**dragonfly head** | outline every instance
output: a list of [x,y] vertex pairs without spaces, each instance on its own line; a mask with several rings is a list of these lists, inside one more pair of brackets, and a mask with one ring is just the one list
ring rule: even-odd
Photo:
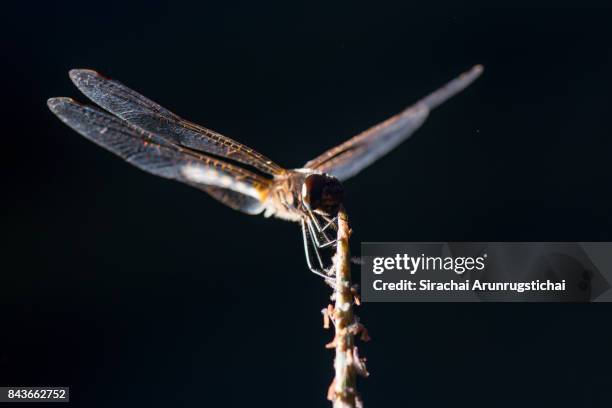
[[301,197],[303,205],[307,210],[320,212],[326,215],[335,216],[344,198],[344,190],[342,185],[339,180],[332,176],[321,174],[310,174],[305,179],[301,191]]

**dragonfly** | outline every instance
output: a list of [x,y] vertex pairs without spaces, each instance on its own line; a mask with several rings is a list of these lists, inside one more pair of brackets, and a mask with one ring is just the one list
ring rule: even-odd
[[413,134],[424,122],[432,110],[470,85],[483,71],[482,66],[477,65],[399,113],[317,156],[300,168],[286,169],[258,152],[226,136],[182,118],[119,82],[89,69],[74,69],[69,71],[70,78],[79,90],[97,106],[82,104],[68,97],[56,97],[48,99],[48,107],[63,122],[81,135],[118,156],[141,170],[168,179],[179,181],[203,191],[227,206],[247,214],[262,214],[266,217],[275,217],[300,224],[307,265],[312,272],[327,279],[334,273],[321,253],[335,244],[334,231],[337,227],[338,214],[344,200],[343,183],[395,148]]

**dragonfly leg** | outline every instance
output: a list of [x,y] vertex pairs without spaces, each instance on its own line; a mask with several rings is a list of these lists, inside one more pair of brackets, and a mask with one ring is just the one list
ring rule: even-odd
[[335,244],[338,241],[335,239],[330,239],[324,231],[324,228],[321,228],[315,215],[310,211],[307,223],[310,230],[316,245],[319,248],[325,248]]
[[322,217],[328,223],[322,228],[321,232],[324,232],[327,228],[332,227],[336,230],[337,228],[337,224],[338,216],[331,218],[324,215],[321,215],[321,219]]
[[323,249],[334,245],[337,241],[336,239],[330,240],[325,233],[322,233],[317,231],[313,221],[311,219],[307,219],[306,222],[310,232],[313,238],[313,240],[317,248]]
[[[313,228],[307,224],[305,220],[301,220],[301,225],[304,245],[304,249],[308,266],[311,272],[319,276],[324,278],[329,284],[334,284],[334,280],[328,275],[328,272],[325,268],[318,250],[313,238],[310,228]],[[317,268],[314,264],[311,252],[314,252],[319,268]]]

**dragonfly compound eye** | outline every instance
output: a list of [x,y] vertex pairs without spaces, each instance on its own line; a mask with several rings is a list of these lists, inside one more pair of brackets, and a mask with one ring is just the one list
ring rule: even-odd
[[308,210],[321,212],[328,215],[335,215],[343,201],[344,195],[343,186],[336,178],[324,175],[316,174],[307,176],[302,187],[302,200],[305,206]]

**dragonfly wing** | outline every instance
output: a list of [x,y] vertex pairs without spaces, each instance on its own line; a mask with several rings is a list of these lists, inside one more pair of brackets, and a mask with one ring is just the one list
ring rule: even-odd
[[105,77],[93,70],[81,69],[72,69],[70,73],[70,78],[82,93],[102,108],[137,127],[165,138],[178,145],[199,151],[227,158],[253,167],[270,175],[282,174],[285,170],[266,157],[252,149],[234,140],[208,129],[183,119],[166,109],[119,82]]
[[449,82],[444,86],[398,114],[333,148],[307,163],[304,167],[313,169],[330,174],[341,180],[345,180],[353,176],[389,152],[413,134],[425,121],[430,111],[461,91],[473,82],[482,72],[482,66],[478,65],[467,72]]
[[326,152],[318,158],[305,164],[305,168],[311,168],[334,176],[342,181],[349,179],[392,150],[411,135],[427,118],[429,111],[424,106],[416,105],[365,132]]
[[200,186],[200,188],[217,200],[233,209],[244,212],[248,214],[260,214],[265,208],[265,207],[262,201],[253,197],[224,188],[209,186],[204,187]]
[[[93,107],[82,105],[69,98],[51,98],[48,102],[49,107],[63,122],[88,139],[117,155],[140,169],[158,176],[183,182],[205,191],[231,207],[252,214],[262,212],[271,181],[249,171],[195,151],[177,146],[154,134],[135,127],[122,120]],[[227,198],[220,200],[220,191],[226,191]]]

